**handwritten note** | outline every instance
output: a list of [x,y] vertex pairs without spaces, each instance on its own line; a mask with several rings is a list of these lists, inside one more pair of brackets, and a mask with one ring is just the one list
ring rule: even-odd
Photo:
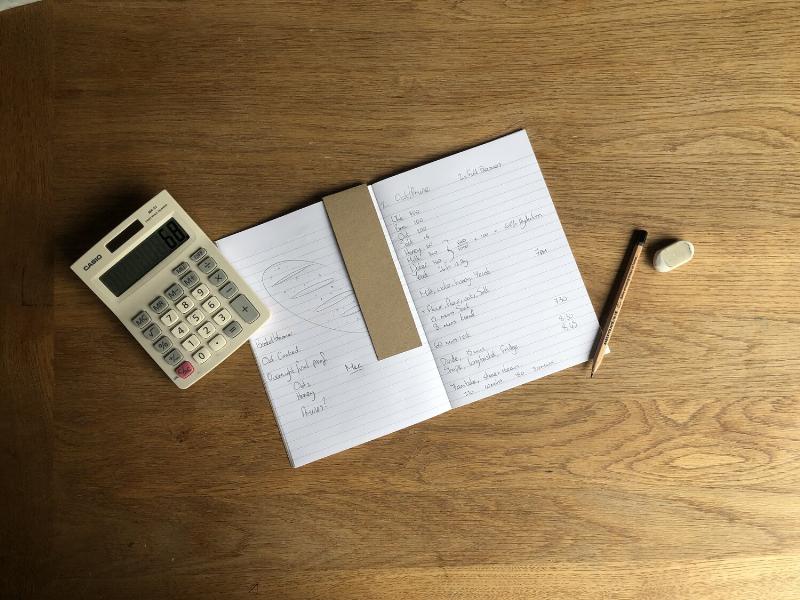
[[291,461],[296,467],[445,412],[587,360],[598,331],[598,322],[526,134],[524,130],[376,183],[369,189],[423,345],[378,362],[323,205],[319,203],[219,241],[219,248],[272,310],[272,319],[250,340]]
[[599,324],[525,131],[521,131],[378,182],[372,188],[450,401],[454,408],[588,360]]
[[[294,466],[299,466],[429,418],[449,409],[450,405],[429,347],[425,342],[421,347],[381,361],[377,360],[323,206],[318,203],[217,242],[220,249],[272,311],[271,320],[250,340],[288,453]],[[418,316],[414,314],[416,325],[420,327]]]

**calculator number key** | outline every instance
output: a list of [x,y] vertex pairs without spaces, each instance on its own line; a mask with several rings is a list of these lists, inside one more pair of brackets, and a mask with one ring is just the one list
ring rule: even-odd
[[193,355],[194,360],[199,364],[206,362],[211,357],[211,353],[206,347],[202,347],[196,351]]
[[220,302],[216,297],[212,295],[202,304],[202,308],[207,312],[212,313],[216,311],[220,306]]
[[242,332],[242,328],[241,324],[237,321],[231,321],[223,328],[223,332],[230,338],[234,338]]
[[160,315],[162,313],[168,308],[167,300],[162,296],[158,296],[149,303],[149,307],[156,313]]
[[132,321],[138,328],[142,329],[151,322],[151,318],[149,314],[145,311],[141,311],[133,317]]
[[260,314],[255,307],[246,296],[240,294],[240,295],[233,299],[230,304],[236,313],[248,324],[252,323],[259,318]]
[[190,289],[194,286],[199,282],[199,277],[195,271],[190,271],[183,275],[180,280],[183,285]]
[[209,296],[210,292],[209,288],[205,284],[201,284],[196,288],[192,291],[192,295],[196,300],[201,301],[205,299],[205,298]]
[[175,373],[182,379],[186,379],[192,375],[195,370],[193,365],[188,361],[184,361],[175,369]]
[[214,324],[210,322],[206,322],[200,326],[197,330],[199,334],[202,338],[207,340],[216,332],[216,328]]
[[176,303],[176,307],[182,314],[186,314],[195,307],[195,303],[190,297],[186,296],[180,300]]
[[209,281],[218,288],[225,283],[228,279],[227,275],[222,269],[218,269],[212,273],[209,277]]
[[172,335],[179,339],[179,340],[186,336],[190,331],[188,325],[184,322],[181,321],[173,328],[171,330]]
[[199,262],[197,267],[202,273],[207,274],[214,270],[217,266],[216,261],[212,257],[208,256]]
[[160,337],[154,344],[155,349],[162,354],[166,353],[173,345],[170,339],[166,337]]
[[183,288],[179,284],[175,283],[170,286],[165,292],[165,294],[170,301],[175,302],[184,295]]
[[218,335],[209,341],[209,345],[213,351],[217,352],[223,349],[227,342],[224,336]]
[[169,365],[174,366],[181,362],[183,360],[183,356],[179,350],[173,348],[173,349],[168,352],[164,357],[164,359]]
[[178,322],[179,318],[179,314],[174,310],[171,309],[159,318],[163,324],[169,327]]
[[204,321],[205,317],[204,313],[200,310],[196,310],[190,314],[186,317],[190,324],[196,327],[198,325]]
[[185,339],[181,344],[184,349],[188,351],[192,351],[200,346],[200,342],[199,338],[195,335],[191,335]]
[[150,326],[146,328],[143,332],[144,337],[149,341],[152,341],[156,339],[161,335],[161,331],[159,327],[155,324],[151,324]]
[[230,312],[226,309],[221,309],[217,314],[213,316],[213,320],[220,326],[224,325],[231,320],[232,316]]

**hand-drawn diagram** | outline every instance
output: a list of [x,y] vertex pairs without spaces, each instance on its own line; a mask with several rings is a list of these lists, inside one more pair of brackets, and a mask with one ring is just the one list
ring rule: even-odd
[[347,333],[357,333],[366,332],[366,327],[348,276],[343,264],[337,267],[333,267],[312,261],[302,260],[283,260],[269,266],[262,275],[262,282],[266,291],[278,304],[298,317],[312,323],[329,329]]

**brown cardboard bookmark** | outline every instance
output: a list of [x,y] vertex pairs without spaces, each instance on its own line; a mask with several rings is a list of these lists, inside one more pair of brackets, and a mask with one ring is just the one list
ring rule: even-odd
[[383,359],[420,346],[421,342],[397,272],[367,186],[360,185],[323,198],[324,205],[336,238],[378,359]]

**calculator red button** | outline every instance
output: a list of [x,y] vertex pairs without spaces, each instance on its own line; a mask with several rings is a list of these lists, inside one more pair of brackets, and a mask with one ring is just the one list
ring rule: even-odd
[[175,370],[176,373],[180,378],[185,379],[189,377],[195,370],[193,365],[187,361],[183,361]]

